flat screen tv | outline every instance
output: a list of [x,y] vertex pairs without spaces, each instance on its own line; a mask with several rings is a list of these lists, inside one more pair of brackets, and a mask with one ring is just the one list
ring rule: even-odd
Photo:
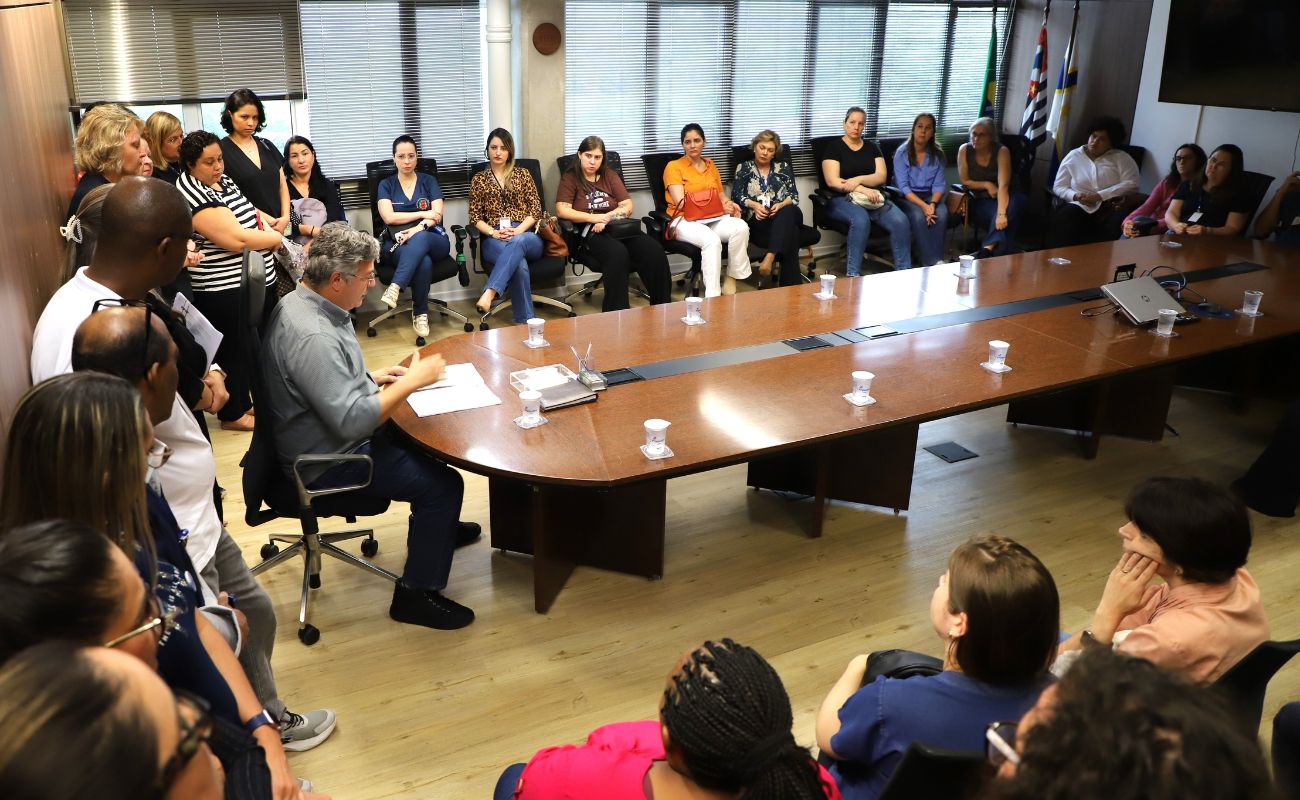
[[1171,0],[1159,98],[1163,102],[1300,112],[1300,0]]

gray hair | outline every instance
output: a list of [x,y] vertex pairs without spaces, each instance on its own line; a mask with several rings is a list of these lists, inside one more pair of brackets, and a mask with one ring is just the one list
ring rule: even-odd
[[344,222],[331,222],[321,227],[311,244],[303,278],[308,283],[317,287],[326,284],[335,272],[355,276],[361,263],[375,260],[379,253],[379,245],[373,236],[354,229]]
[[985,116],[976,119],[970,126],[968,130],[972,134],[977,127],[985,127],[991,135],[996,134],[996,124],[993,118]]

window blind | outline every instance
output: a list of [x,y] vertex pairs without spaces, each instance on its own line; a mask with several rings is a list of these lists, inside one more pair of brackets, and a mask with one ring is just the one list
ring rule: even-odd
[[297,0],[112,0],[64,0],[62,4],[77,105],[101,101],[140,104],[222,101],[233,90],[247,86],[264,98],[302,98],[304,89]]
[[301,0],[301,11],[311,137],[323,169],[331,179],[364,179],[366,163],[391,157],[391,143],[400,133],[415,137],[422,155],[437,159],[440,184],[448,197],[466,196],[469,164],[482,158],[485,123],[481,74],[481,26],[478,0]]
[[[749,143],[755,133],[769,127],[793,148],[797,173],[810,175],[814,168],[806,142],[814,136],[841,134],[844,111],[855,104],[867,110],[867,137],[906,136],[916,114],[926,110],[939,116],[940,137],[962,136],[978,111],[983,90],[990,38],[996,25],[999,93],[1004,83],[1002,58],[1012,11],[1006,1],[978,0],[566,0],[566,150],[573,151],[585,135],[601,135],[609,149],[620,151],[629,188],[649,188],[638,157],[643,153],[679,150],[679,129],[689,121],[703,125],[708,141],[706,152],[727,176],[730,169],[730,146]],[[616,52],[617,67],[608,61]]]

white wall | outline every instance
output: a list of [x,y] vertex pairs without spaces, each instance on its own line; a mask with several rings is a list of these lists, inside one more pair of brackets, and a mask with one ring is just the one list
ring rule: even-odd
[[1247,170],[1273,175],[1275,180],[1265,200],[1276,190],[1282,177],[1297,168],[1297,138],[1300,133],[1300,114],[1219,107],[1164,103],[1158,101],[1170,5],[1170,0],[1154,0],[1132,134],[1133,143],[1148,148],[1148,157],[1142,167],[1142,188],[1148,191],[1167,169],[1174,150],[1180,143],[1191,142],[1201,145],[1207,152],[1224,143],[1234,143],[1243,148]]

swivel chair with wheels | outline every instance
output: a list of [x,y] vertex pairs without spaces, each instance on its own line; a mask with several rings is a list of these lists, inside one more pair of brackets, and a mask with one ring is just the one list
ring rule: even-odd
[[[372,229],[380,244],[379,256],[374,266],[379,280],[386,284],[391,283],[397,266],[393,248],[395,244],[378,212],[378,189],[381,181],[398,172],[392,158],[366,163],[367,191],[371,213]],[[432,265],[432,284],[457,275],[461,286],[469,286],[469,277],[461,255],[460,259],[445,258]],[[430,296],[430,312],[436,312],[443,317],[453,317],[461,321],[466,332],[473,331],[473,325],[466,316],[450,308],[447,301]],[[374,317],[367,325],[367,337],[377,336],[377,326],[384,321],[399,314],[413,313],[413,304],[407,301]],[[418,158],[416,170],[437,177],[437,164],[434,158]],[[458,234],[453,230],[457,252],[463,254],[464,236],[462,228]],[[416,336],[416,346],[426,345],[426,337]]]
[[[274,414],[260,369],[251,372],[251,392],[258,411],[249,449],[241,461],[246,523],[253,528],[275,519],[298,519],[302,532],[269,534],[267,543],[260,548],[263,561],[250,570],[255,576],[297,555],[304,559],[298,621],[298,637],[305,646],[317,643],[321,631],[308,621],[311,590],[321,587],[321,555],[328,555],[396,582],[399,576],[336,546],[339,541],[362,538],[361,551],[367,558],[376,555],[379,544],[370,529],[333,533],[320,533],[318,517],[343,516],[350,525],[359,517],[385,513],[390,501],[348,494],[369,484],[369,476],[364,483],[326,489],[308,489],[301,473],[305,466],[354,462],[371,464],[370,456],[357,454],[303,454],[294,460],[292,480],[281,469],[274,441]],[[257,251],[244,250],[240,288],[239,320],[247,362],[255,365],[261,362],[261,336],[258,328],[265,297],[263,258]],[[278,542],[289,543],[282,551]]]
[[[579,288],[562,299],[566,303],[570,303],[574,297],[580,295],[589,300],[594,291],[601,287],[603,267],[583,246],[583,238],[573,223],[566,220],[559,220],[561,231],[569,248],[568,262],[575,267],[575,275],[579,266],[589,267],[597,275],[594,279],[587,281]],[[621,157],[617,151],[606,151],[605,156],[605,167],[611,170],[623,181]],[[556,164],[562,176],[577,156],[570,154],[556,158]],[[649,295],[639,288],[629,287],[631,291],[644,298],[649,299]]]
[[[538,283],[558,280],[563,283],[566,264],[566,259],[560,257],[543,255],[540,259],[528,263],[531,284],[536,287]],[[490,274],[494,264],[485,258],[479,259],[482,234],[471,221],[469,229],[471,260],[475,262],[474,271],[484,275]],[[515,167],[527,169],[531,175],[544,209],[546,196],[542,183],[540,162],[536,159],[515,159]],[[570,318],[577,315],[566,301],[534,293],[530,296],[534,303],[553,307],[565,311]],[[489,311],[481,316],[479,330],[489,329],[487,320],[499,311],[513,305],[510,298],[493,305]],[[475,163],[472,170],[475,174],[488,168],[488,161]]]
[[[805,224],[800,226],[799,237],[799,249],[811,248],[821,241],[821,233],[814,227]],[[752,146],[748,145],[733,146],[731,152],[733,167],[741,164],[754,158]],[[774,160],[787,164],[792,175],[794,174],[790,148],[788,144],[782,144],[780,149]],[[814,279],[816,258],[812,258],[807,271],[801,274],[805,282],[810,282]],[[751,226],[750,244],[763,248],[767,247],[767,241],[756,237]]]

